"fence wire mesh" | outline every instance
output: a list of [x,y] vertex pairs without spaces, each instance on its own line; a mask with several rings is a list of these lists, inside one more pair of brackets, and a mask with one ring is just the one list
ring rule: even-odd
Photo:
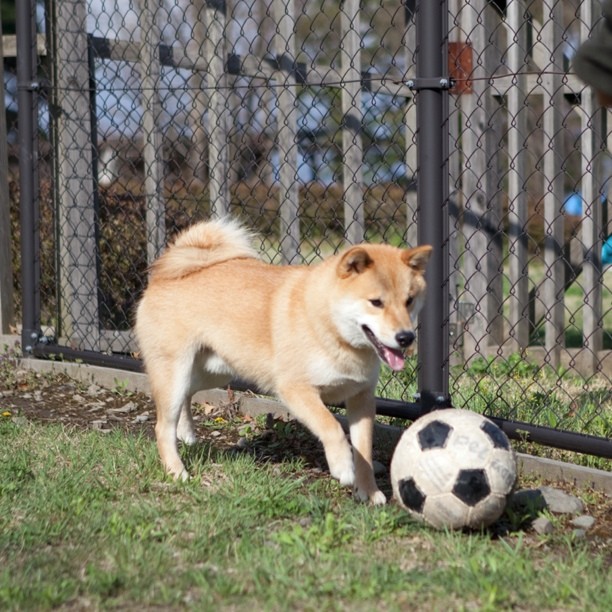
[[[56,0],[38,6],[42,48],[37,52],[40,81],[48,86],[38,91],[38,172],[40,180],[40,319],[42,331],[58,345],[110,355],[138,355],[131,333],[134,308],[145,285],[147,267],[177,232],[197,220],[225,213],[236,214],[261,234],[261,251],[272,263],[314,263],[346,242],[366,240],[416,244],[418,207],[416,51],[418,44],[414,1],[318,2],[299,0],[185,0],[111,2]],[[596,107],[593,94],[570,72],[573,53],[600,17],[600,4],[578,0],[490,1],[448,2],[449,122],[442,128],[449,137],[448,268],[450,391],[454,404],[498,417],[609,439],[612,435],[612,268],[601,258],[602,246],[609,236],[610,114]],[[379,395],[411,402],[418,391],[415,362],[400,376],[383,372]],[[13,219],[17,219],[17,182],[12,181]],[[420,350],[427,350],[427,338],[420,338]],[[9,137],[18,128],[9,121]]]

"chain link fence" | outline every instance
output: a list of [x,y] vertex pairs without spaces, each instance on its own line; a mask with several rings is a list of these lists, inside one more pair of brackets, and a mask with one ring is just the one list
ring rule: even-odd
[[[134,308],[145,285],[147,267],[174,235],[194,221],[231,212],[260,232],[262,254],[273,263],[314,263],[346,242],[366,240],[415,245],[421,235],[424,156],[419,154],[425,127],[418,122],[419,103],[431,89],[443,96],[446,119],[436,128],[444,140],[443,178],[446,201],[439,202],[439,222],[443,231],[445,320],[437,322],[447,335],[441,368],[453,403],[516,424],[515,435],[534,429],[582,435],[551,444],[612,457],[612,270],[601,254],[609,229],[611,159],[609,113],[595,107],[593,96],[571,73],[571,56],[600,17],[600,4],[578,0],[448,1],[448,23],[440,24],[444,70],[434,82],[417,73],[417,57],[424,36],[415,1],[195,0],[131,1],[57,0],[22,8],[23,32],[39,32],[17,47],[17,54],[30,52],[36,72],[19,100],[31,105],[32,136],[19,135],[21,148],[12,150],[14,163],[29,141],[35,152],[32,165],[10,165],[14,245],[24,227],[35,229],[13,267],[27,266],[16,306],[35,354],[62,354],[132,368],[138,353],[131,332]],[[415,360],[402,375],[382,374],[380,397],[407,404],[419,399],[418,364]],[[31,225],[16,222],[19,198]],[[9,120],[9,143],[16,142],[16,126]],[[428,351],[428,338],[420,336],[420,351]],[[22,193],[29,182],[35,191]]]

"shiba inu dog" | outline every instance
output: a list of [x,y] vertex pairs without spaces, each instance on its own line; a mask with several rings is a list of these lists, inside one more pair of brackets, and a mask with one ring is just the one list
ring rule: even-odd
[[[262,391],[275,394],[296,418],[312,431],[322,442],[331,475],[352,488],[357,499],[381,505],[387,500],[376,484],[372,467],[372,441],[375,412],[375,390],[381,362],[398,371],[404,367],[404,354],[415,341],[414,317],[423,304],[425,288],[424,270],[431,253],[431,246],[402,249],[386,245],[362,244],[348,248],[314,266],[277,266],[263,262],[252,245],[253,236],[234,219],[197,223],[179,236],[152,266],[148,286],[137,309],[135,330],[150,382],[157,413],[156,436],[161,460],[168,473],[181,480],[189,477],[178,452],[177,440],[190,444],[196,441],[191,410],[191,396],[198,390],[226,385],[235,375],[256,385]],[[338,422],[324,403],[345,402],[352,450]]]

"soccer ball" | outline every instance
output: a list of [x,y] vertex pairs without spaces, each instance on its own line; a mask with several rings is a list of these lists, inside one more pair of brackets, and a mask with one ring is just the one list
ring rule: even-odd
[[392,457],[390,472],[394,495],[398,502],[413,515],[437,528],[478,529],[490,525],[502,515],[517,478],[516,458],[506,435],[491,420],[471,411],[456,409],[445,409],[431,412],[415,421],[402,435]]

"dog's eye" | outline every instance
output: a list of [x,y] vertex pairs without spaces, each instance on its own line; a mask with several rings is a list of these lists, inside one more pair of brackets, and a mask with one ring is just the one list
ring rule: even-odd
[[384,305],[382,300],[380,299],[371,299],[370,302],[374,307],[378,308],[382,308],[383,306]]
[[408,308],[413,304],[414,300],[415,299],[411,296],[412,297],[408,297],[406,301],[406,307]]

